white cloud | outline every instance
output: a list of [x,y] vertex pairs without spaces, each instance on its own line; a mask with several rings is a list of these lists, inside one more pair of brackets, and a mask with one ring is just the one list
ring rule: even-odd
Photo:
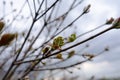
[[[110,69],[110,67],[109,68],[107,68],[108,66],[110,66],[110,63],[107,62],[101,62],[101,63],[90,63],[89,62],[82,65],[82,68],[84,72],[90,75],[91,74],[91,75],[99,74],[99,73],[103,73],[103,71],[107,68],[107,69]],[[106,66],[107,66],[107,67]]]
[[[119,69],[119,66],[116,66],[118,63],[120,63],[118,60],[117,62],[111,63],[107,61],[99,62],[99,63],[88,62],[83,64],[81,68],[82,68],[82,70],[86,74],[86,77],[94,76],[93,75],[98,78],[98,77],[114,77],[117,76],[118,77],[120,75],[120,73],[119,74],[116,74],[117,73],[120,71],[118,69]],[[115,67],[116,66],[116,67]]]

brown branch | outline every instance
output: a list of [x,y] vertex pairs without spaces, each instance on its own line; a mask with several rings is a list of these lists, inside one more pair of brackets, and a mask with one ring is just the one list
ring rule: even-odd
[[52,54],[45,56],[44,57],[33,60],[24,61],[20,61],[13,63],[17,65],[20,64],[31,62],[37,61],[48,58],[49,57],[57,54],[65,51],[77,46],[82,44],[88,41],[93,39],[98,36],[114,28],[113,26],[110,27],[104,30],[99,33],[97,33],[97,34],[90,37],[84,40],[73,45],[63,49],[59,51],[55,52]]
[[56,5],[58,1],[59,1],[61,0],[56,0],[47,10],[36,19],[37,21],[39,19],[47,13],[52,7]]
[[60,67],[49,68],[43,69],[33,69],[33,71],[40,71],[51,70],[64,69],[76,66],[77,65],[81,64],[90,60],[87,60],[89,59],[85,60],[84,60],[74,64],[66,66]]

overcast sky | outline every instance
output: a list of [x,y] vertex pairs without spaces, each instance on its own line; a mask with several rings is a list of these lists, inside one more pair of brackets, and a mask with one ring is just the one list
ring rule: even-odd
[[[85,62],[82,66],[81,64],[82,71],[75,71],[86,77],[91,77],[89,76],[95,75],[97,77],[120,77],[120,45],[120,30],[112,30],[98,37],[93,40],[88,42],[91,45],[89,49],[86,50],[86,52],[96,53],[101,50],[105,48],[104,47],[108,46],[110,47],[110,51],[105,53],[105,54],[99,56],[94,59],[94,61],[86,63]],[[120,17],[120,7],[119,9],[120,4],[120,0],[86,0],[81,4],[85,6],[86,5],[91,4],[91,6],[90,13],[83,17],[82,18],[81,20],[77,21],[75,25],[78,26],[78,30],[77,34],[79,34],[80,30],[83,32],[85,32],[94,28],[101,24],[103,24],[106,20],[107,19],[112,18],[110,17],[116,18]],[[74,16],[75,17],[81,12],[78,7],[71,15],[71,20]],[[18,7],[19,7],[17,3],[15,6]],[[67,4],[69,5],[69,1]],[[18,2],[19,4],[18,0],[16,0]],[[81,22],[82,21],[84,22]],[[81,25],[83,26],[80,26]]]
[[[95,58],[93,62],[86,63],[82,65],[82,70],[86,76],[90,76],[94,75],[98,77],[120,77],[120,64],[119,66],[120,62],[120,30],[112,30],[102,35],[91,41],[88,42],[91,43],[91,46],[88,51],[94,52],[93,53],[98,51],[103,48],[103,47],[108,46],[110,47],[110,51],[105,54],[99,56]],[[104,23],[105,20],[110,18],[111,17],[116,18],[120,17],[120,10],[119,8],[120,4],[120,0],[86,0],[83,5],[86,4],[91,4],[91,7],[90,12],[86,18],[83,18],[89,20],[87,24],[88,24],[88,26],[86,30],[88,30],[95,27],[100,24]],[[84,22],[83,24],[85,24]]]

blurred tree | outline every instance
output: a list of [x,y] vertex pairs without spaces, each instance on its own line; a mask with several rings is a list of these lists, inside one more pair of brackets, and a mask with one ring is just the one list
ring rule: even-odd
[[[80,7],[80,4],[84,1],[82,0],[70,0],[69,4],[67,0],[19,0],[21,1],[15,0],[10,0],[12,1],[6,0],[1,0],[0,3],[1,7],[0,10],[0,58],[1,60],[0,65],[0,69],[3,71],[1,77],[2,80],[30,80],[37,79],[39,76],[41,80],[50,79],[54,80],[54,72],[59,71],[55,74],[60,74],[65,71],[70,72],[68,73],[73,73],[73,70],[70,68],[81,69],[76,67],[76,66],[91,60],[95,57],[107,51],[110,51],[108,47],[103,50],[99,53],[98,54],[82,53],[82,49],[83,50],[89,47],[89,44],[88,44],[80,50],[77,50],[75,47],[80,45],[88,41],[93,39],[98,36],[112,29],[119,29],[120,27],[120,18],[116,19],[115,21],[111,18],[101,25],[96,28],[85,33],[79,34],[75,34],[77,33],[76,31],[75,22],[80,19],[84,15],[89,13],[91,5],[89,3],[86,7],[82,6],[81,12],[78,16],[71,19],[70,15],[73,13],[76,8]],[[110,25],[110,27],[103,30],[95,34],[90,36],[84,40],[80,40],[81,37],[95,30],[100,28],[106,25]],[[79,61],[78,62],[74,61],[73,60],[75,56],[79,57]],[[68,78],[70,80],[74,80],[78,77],[73,77],[72,79]]]

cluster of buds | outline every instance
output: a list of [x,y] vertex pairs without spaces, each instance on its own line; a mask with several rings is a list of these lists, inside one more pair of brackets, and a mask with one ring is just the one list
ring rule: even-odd
[[96,56],[93,54],[84,53],[86,54],[82,54],[83,58],[88,58],[86,59],[91,60]]
[[114,19],[112,16],[109,20],[107,20],[105,24],[107,24],[108,25],[113,23]]
[[105,24],[110,25],[108,24],[112,24],[112,27],[115,29],[119,29],[120,27],[120,17],[115,20],[113,20],[115,19],[111,17],[109,20],[107,20]]
[[90,4],[84,8],[83,11],[84,13],[88,13],[90,10],[91,5]]
[[120,28],[120,17],[118,18],[117,18],[114,22],[112,26],[113,28],[118,29]]

